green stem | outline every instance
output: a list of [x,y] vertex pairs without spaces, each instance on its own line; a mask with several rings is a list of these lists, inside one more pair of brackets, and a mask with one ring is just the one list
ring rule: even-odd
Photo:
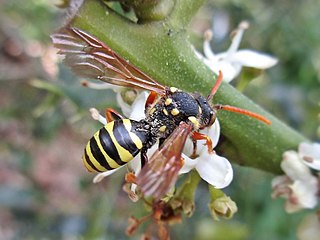
[[183,28],[187,26],[198,10],[206,1],[207,0],[195,0],[197,1],[191,0],[176,0],[175,6],[173,11],[170,16],[169,19],[172,23],[176,23],[174,27],[181,27]]
[[[177,0],[171,14],[165,20],[143,24],[135,24],[120,16],[96,0],[86,0],[70,24],[86,31],[102,40],[115,51],[127,59],[133,64],[164,85],[175,86],[187,91],[197,91],[207,96],[214,82],[214,76],[211,70],[207,68],[195,54],[192,46],[188,41],[188,37],[186,31],[181,31],[181,27],[186,25],[203,1],[183,0]],[[220,111],[218,115],[224,137],[216,150],[221,154],[242,165],[250,166],[276,173],[280,172],[279,165],[284,151],[291,149],[296,149],[298,144],[303,141],[307,141],[304,137],[262,109],[227,83],[223,83],[214,98],[215,102],[244,108],[263,115],[272,121],[272,125],[268,126],[246,116],[233,113]]]

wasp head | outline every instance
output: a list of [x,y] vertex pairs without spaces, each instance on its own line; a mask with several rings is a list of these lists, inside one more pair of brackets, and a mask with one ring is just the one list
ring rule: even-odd
[[212,107],[207,99],[200,95],[199,95],[195,97],[201,109],[200,122],[200,129],[211,126],[214,123],[216,119],[216,110]]

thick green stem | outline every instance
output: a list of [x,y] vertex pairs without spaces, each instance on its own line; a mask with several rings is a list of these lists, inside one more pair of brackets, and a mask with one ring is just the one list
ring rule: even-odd
[[[214,82],[214,74],[196,57],[184,27],[204,1],[182,0],[177,0],[171,13],[165,20],[142,24],[135,24],[120,16],[97,0],[87,0],[81,8],[70,24],[86,31],[102,40],[114,50],[127,59],[133,64],[164,85],[175,86],[187,91],[197,91],[207,96]],[[246,116],[233,113],[220,111],[218,115],[222,128],[223,139],[216,150],[221,154],[242,165],[255,167],[269,172],[280,173],[279,165],[283,152],[289,149],[296,149],[298,144],[306,139],[298,133],[262,109],[227,83],[223,83],[213,100],[217,103],[227,104],[244,108],[263,115],[272,121],[272,125],[268,126]]]
[[200,7],[207,1],[205,0],[195,0],[197,1],[191,0],[176,0],[176,3],[172,12],[168,20],[169,21],[175,24],[175,27],[178,27],[183,28],[187,26]]

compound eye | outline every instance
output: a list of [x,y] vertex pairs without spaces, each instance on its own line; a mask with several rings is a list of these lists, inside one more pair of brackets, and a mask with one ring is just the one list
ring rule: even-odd
[[216,112],[212,111],[211,113],[210,111],[210,120],[208,124],[208,126],[212,126],[214,123],[216,119]]

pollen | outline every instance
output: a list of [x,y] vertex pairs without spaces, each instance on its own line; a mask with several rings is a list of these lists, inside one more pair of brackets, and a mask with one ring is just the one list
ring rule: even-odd
[[164,125],[160,127],[159,130],[161,132],[165,132],[166,128],[166,126]]
[[168,116],[168,113],[166,109],[164,107],[163,109],[163,113],[167,116]]
[[171,104],[173,100],[171,98],[167,98],[165,102],[166,107],[167,106]]
[[174,116],[178,115],[180,113],[178,109],[175,108],[171,110],[171,114]]
[[173,93],[175,93],[178,89],[175,87],[170,87],[170,91]]
[[193,124],[195,129],[198,129],[199,127],[199,122],[196,117],[192,116],[188,117],[189,121]]

